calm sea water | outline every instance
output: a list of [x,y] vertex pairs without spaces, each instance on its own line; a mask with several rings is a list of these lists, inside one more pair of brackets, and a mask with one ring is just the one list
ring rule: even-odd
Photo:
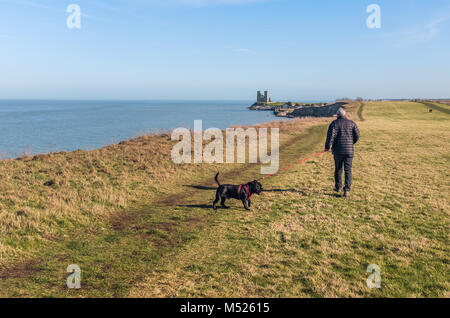
[[224,129],[233,125],[247,125],[266,122],[277,119],[269,112],[263,112],[251,111],[247,109],[252,101],[175,101],[96,101],[0,100],[0,154],[2,158],[12,158],[28,153],[36,154],[58,151],[69,151],[79,149],[85,150],[97,148],[113,143],[132,138],[144,133],[166,131],[179,127],[188,127],[193,128],[194,120],[199,119],[203,120],[203,129],[214,127]]

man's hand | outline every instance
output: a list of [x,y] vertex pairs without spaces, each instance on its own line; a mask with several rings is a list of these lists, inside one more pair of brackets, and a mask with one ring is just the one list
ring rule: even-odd
[[326,149],[325,147],[324,152],[329,152],[329,149]]

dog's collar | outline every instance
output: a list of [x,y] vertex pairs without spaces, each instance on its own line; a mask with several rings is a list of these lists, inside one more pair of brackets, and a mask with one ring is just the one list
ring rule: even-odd
[[246,189],[249,195],[248,199],[246,200],[249,200],[251,198],[252,194],[247,184],[243,185],[240,185],[239,188],[238,192],[239,200],[242,198],[240,198],[241,196],[241,191],[243,187]]

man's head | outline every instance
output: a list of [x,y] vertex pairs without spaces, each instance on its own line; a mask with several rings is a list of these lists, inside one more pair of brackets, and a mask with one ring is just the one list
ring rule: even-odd
[[344,111],[344,107],[343,109],[342,107],[338,109],[337,114],[338,118],[340,117],[345,118],[346,114],[345,109]]

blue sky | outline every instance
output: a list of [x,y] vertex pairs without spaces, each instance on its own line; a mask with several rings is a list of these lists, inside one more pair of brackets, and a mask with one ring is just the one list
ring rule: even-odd
[[[345,0],[341,1],[329,0],[304,1],[294,0],[71,0],[0,0],[0,98],[105,99],[255,99],[256,90],[270,89],[273,99],[288,100],[332,99],[342,97],[390,98],[415,97],[435,98],[450,97],[450,1],[396,0]],[[367,6],[373,3],[381,7],[382,25],[380,29],[370,29],[366,26]],[[82,10],[81,29],[68,29],[66,7],[73,3],[78,4]]]

